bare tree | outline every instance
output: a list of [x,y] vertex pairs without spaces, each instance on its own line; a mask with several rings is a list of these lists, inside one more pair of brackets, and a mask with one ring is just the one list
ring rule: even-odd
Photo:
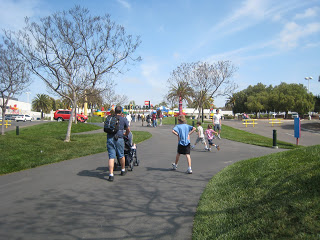
[[0,92],[2,100],[2,106],[1,104],[2,112],[2,120],[1,135],[5,135],[4,130],[5,125],[4,125],[6,109],[8,104],[9,99],[16,94],[22,93],[30,83],[29,71],[19,55],[14,42],[11,42],[4,38],[3,39],[3,45],[0,45]]
[[[212,64],[205,62],[187,63],[183,63],[172,72],[168,81],[169,85],[169,92],[167,96],[168,99],[172,97],[179,97],[179,114],[182,114],[182,100],[190,101],[192,97],[197,109],[202,110],[202,116],[203,114],[203,106],[209,100],[219,96],[223,96],[230,95],[235,90],[236,86],[231,79],[236,69],[230,61],[219,61],[216,63]],[[197,117],[200,118],[201,111]]]
[[127,96],[125,95],[116,94],[115,90],[114,89],[110,89],[110,90],[105,92],[104,96],[104,100],[105,104],[104,105],[108,107],[106,108],[109,108],[113,105],[118,106],[122,106],[129,101]]
[[107,89],[113,82],[111,79],[113,75],[126,71],[125,66],[129,63],[140,60],[140,57],[133,58],[134,53],[141,42],[139,37],[134,37],[126,34],[124,27],[112,22],[109,15],[99,16],[91,16],[88,9],[76,6],[68,11],[58,12],[50,16],[40,19],[40,23],[32,22],[26,17],[26,26],[24,30],[19,32],[17,36],[21,53],[35,75],[41,79],[55,92],[62,97],[70,100],[72,104],[72,111],[65,140],[66,142],[70,141],[72,122],[77,104],[79,98],[83,98],[87,92],[93,92],[93,88],[101,92]]
[[[203,116],[203,105],[207,99],[213,99],[219,96],[226,96],[232,94],[236,87],[236,86],[231,79],[236,69],[230,61],[219,61],[216,63],[212,64],[205,62],[199,62],[192,64],[192,68],[191,79],[190,83],[194,90],[196,94],[194,99],[197,103],[198,109],[202,111]],[[200,112],[198,118],[200,117]]]

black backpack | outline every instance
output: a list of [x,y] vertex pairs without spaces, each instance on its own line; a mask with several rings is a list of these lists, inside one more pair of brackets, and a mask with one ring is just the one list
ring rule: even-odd
[[108,133],[115,134],[118,132],[119,128],[119,117],[115,115],[108,115],[104,123],[104,132]]

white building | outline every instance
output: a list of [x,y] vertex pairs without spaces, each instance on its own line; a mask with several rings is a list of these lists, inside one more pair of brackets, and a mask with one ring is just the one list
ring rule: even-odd
[[[31,112],[31,105],[30,103],[18,101],[18,99],[14,98],[10,99],[9,100],[7,106],[6,114],[29,114],[30,116]],[[3,100],[1,97],[0,99],[0,105],[1,107],[0,110],[1,115],[2,113]]]

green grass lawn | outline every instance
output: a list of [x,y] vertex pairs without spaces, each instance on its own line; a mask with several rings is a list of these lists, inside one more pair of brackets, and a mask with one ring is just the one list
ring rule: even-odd
[[[237,129],[224,125],[222,125],[222,128],[223,138],[230,140],[244,143],[266,147],[272,147],[273,145],[273,139],[241,130]],[[298,146],[294,144],[288,143],[281,141],[277,141],[277,145],[279,148],[290,149],[300,148],[302,146]],[[175,123],[175,118],[173,117],[163,118],[163,124],[167,124],[174,125]],[[197,120],[187,119],[187,123],[190,125],[194,125],[196,127]],[[204,123],[204,129],[206,129],[207,123]]]
[[[8,131],[5,136],[0,136],[0,174],[5,174],[35,167],[47,164],[89,155],[106,151],[106,133],[75,135],[71,135],[71,142],[67,143],[63,141],[65,138],[68,122],[51,122],[19,129],[21,134],[17,136],[15,131]],[[101,127],[89,124],[83,124],[79,123],[72,126],[72,133],[77,133],[100,129]],[[139,132],[133,131],[133,138],[135,143],[138,143],[151,137],[151,134],[147,132]]]
[[202,194],[194,221],[193,239],[320,239],[320,145],[301,148],[238,162],[226,168],[213,177]]

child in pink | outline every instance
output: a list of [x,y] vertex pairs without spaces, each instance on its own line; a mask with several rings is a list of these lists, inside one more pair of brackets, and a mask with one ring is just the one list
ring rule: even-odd
[[213,143],[214,135],[215,135],[219,134],[212,129],[212,125],[208,124],[208,127],[206,131],[205,130],[205,134],[207,138],[209,146],[208,151],[211,151],[211,146],[215,146],[219,152],[220,148],[219,145],[217,145]]

